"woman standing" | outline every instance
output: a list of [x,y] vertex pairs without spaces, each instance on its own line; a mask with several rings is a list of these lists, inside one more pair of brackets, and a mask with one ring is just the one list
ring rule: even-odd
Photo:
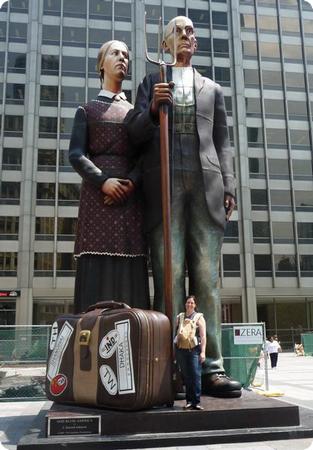
[[142,209],[141,199],[137,189],[139,178],[139,172],[132,158],[126,128],[123,122],[127,113],[132,107],[122,90],[122,83],[127,73],[129,60],[129,52],[125,43],[113,40],[103,44],[98,53],[97,67],[101,82],[101,90],[97,98],[78,108],[75,117],[70,144],[69,157],[72,166],[82,177],[82,181],[74,255],[77,261],[74,302],[75,313],[84,311],[89,305],[102,300],[124,301],[130,305],[148,309],[149,305],[148,278],[145,243],[143,238]]
[[206,334],[206,324],[202,313],[196,312],[196,297],[191,295],[186,298],[185,308],[185,312],[181,313],[177,316],[177,334],[174,340],[176,347],[176,358],[181,371],[186,389],[186,404],[185,409],[203,410],[200,404],[201,388],[201,372],[202,364],[205,360]]
[[281,352],[281,347],[278,341],[272,336],[271,336],[269,341],[267,344],[267,351],[269,354],[271,362],[271,368],[274,369],[277,367],[278,355],[279,352]]

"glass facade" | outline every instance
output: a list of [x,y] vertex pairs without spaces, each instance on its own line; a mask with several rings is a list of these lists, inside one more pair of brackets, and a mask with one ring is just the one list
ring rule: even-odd
[[[76,107],[96,96],[99,89],[99,79],[95,69],[98,49],[104,41],[114,38],[124,40],[131,50],[131,67],[123,87],[130,101],[134,101],[138,83],[151,66],[144,61],[143,32],[143,12],[147,11],[147,37],[149,52],[156,58],[158,21],[161,14],[166,21],[177,15],[187,15],[194,21],[199,48],[193,58],[193,65],[200,73],[213,79],[223,86],[237,183],[237,208],[226,228],[221,260],[221,292],[224,304],[241,302],[243,320],[256,320],[257,304],[266,297],[279,299],[283,304],[285,295],[312,301],[313,209],[312,130],[313,90],[313,9],[303,1],[213,0],[193,2],[189,0],[148,0],[141,2],[102,0],[11,0],[0,8],[0,52],[1,140],[0,163],[2,179],[0,194],[0,287],[18,289],[27,269],[29,286],[22,291],[21,303],[17,303],[17,320],[21,322],[26,303],[33,296],[34,319],[38,324],[44,320],[40,315],[56,298],[59,306],[72,304],[75,265],[72,256],[81,178],[72,170],[68,160],[68,145]],[[31,314],[24,320],[32,322]]]

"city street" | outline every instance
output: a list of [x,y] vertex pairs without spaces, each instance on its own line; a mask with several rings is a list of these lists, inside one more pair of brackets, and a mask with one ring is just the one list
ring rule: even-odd
[[[277,369],[273,370],[269,369],[269,388],[268,393],[274,395],[281,393],[285,394],[277,399],[284,401],[303,407],[313,409],[313,357],[298,357],[292,353],[284,353],[279,355],[278,365]],[[0,449],[7,449],[11,450],[16,449],[16,444],[30,426],[44,403],[45,402],[7,402],[0,405],[0,439],[1,445]],[[280,450],[284,449],[299,450],[313,450],[313,438],[307,439],[250,443],[222,444],[194,446],[191,447],[187,445],[183,447],[177,447],[163,448],[163,450],[236,450],[248,449],[251,450]],[[256,385],[261,384],[264,378],[264,374],[263,363],[258,371],[255,380]],[[261,391],[264,386],[254,388]]]

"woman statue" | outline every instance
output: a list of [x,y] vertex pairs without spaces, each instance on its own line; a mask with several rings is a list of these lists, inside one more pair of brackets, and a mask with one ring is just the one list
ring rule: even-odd
[[97,98],[78,108],[75,115],[69,151],[69,161],[82,178],[82,182],[74,256],[77,261],[74,301],[75,313],[84,311],[89,305],[99,301],[108,300],[123,301],[132,306],[149,309],[149,294],[146,249],[143,237],[142,204],[138,189],[139,173],[133,158],[124,121],[126,114],[132,107],[122,90],[122,83],[127,73],[129,60],[129,52],[125,43],[113,40],[103,44],[98,53],[97,67],[101,82],[101,90]]

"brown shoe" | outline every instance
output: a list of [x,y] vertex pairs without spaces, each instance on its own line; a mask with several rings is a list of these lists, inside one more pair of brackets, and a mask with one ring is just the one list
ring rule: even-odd
[[206,395],[224,398],[237,398],[241,396],[241,384],[237,381],[230,378],[224,373],[220,373],[208,374],[202,375],[202,394]]

